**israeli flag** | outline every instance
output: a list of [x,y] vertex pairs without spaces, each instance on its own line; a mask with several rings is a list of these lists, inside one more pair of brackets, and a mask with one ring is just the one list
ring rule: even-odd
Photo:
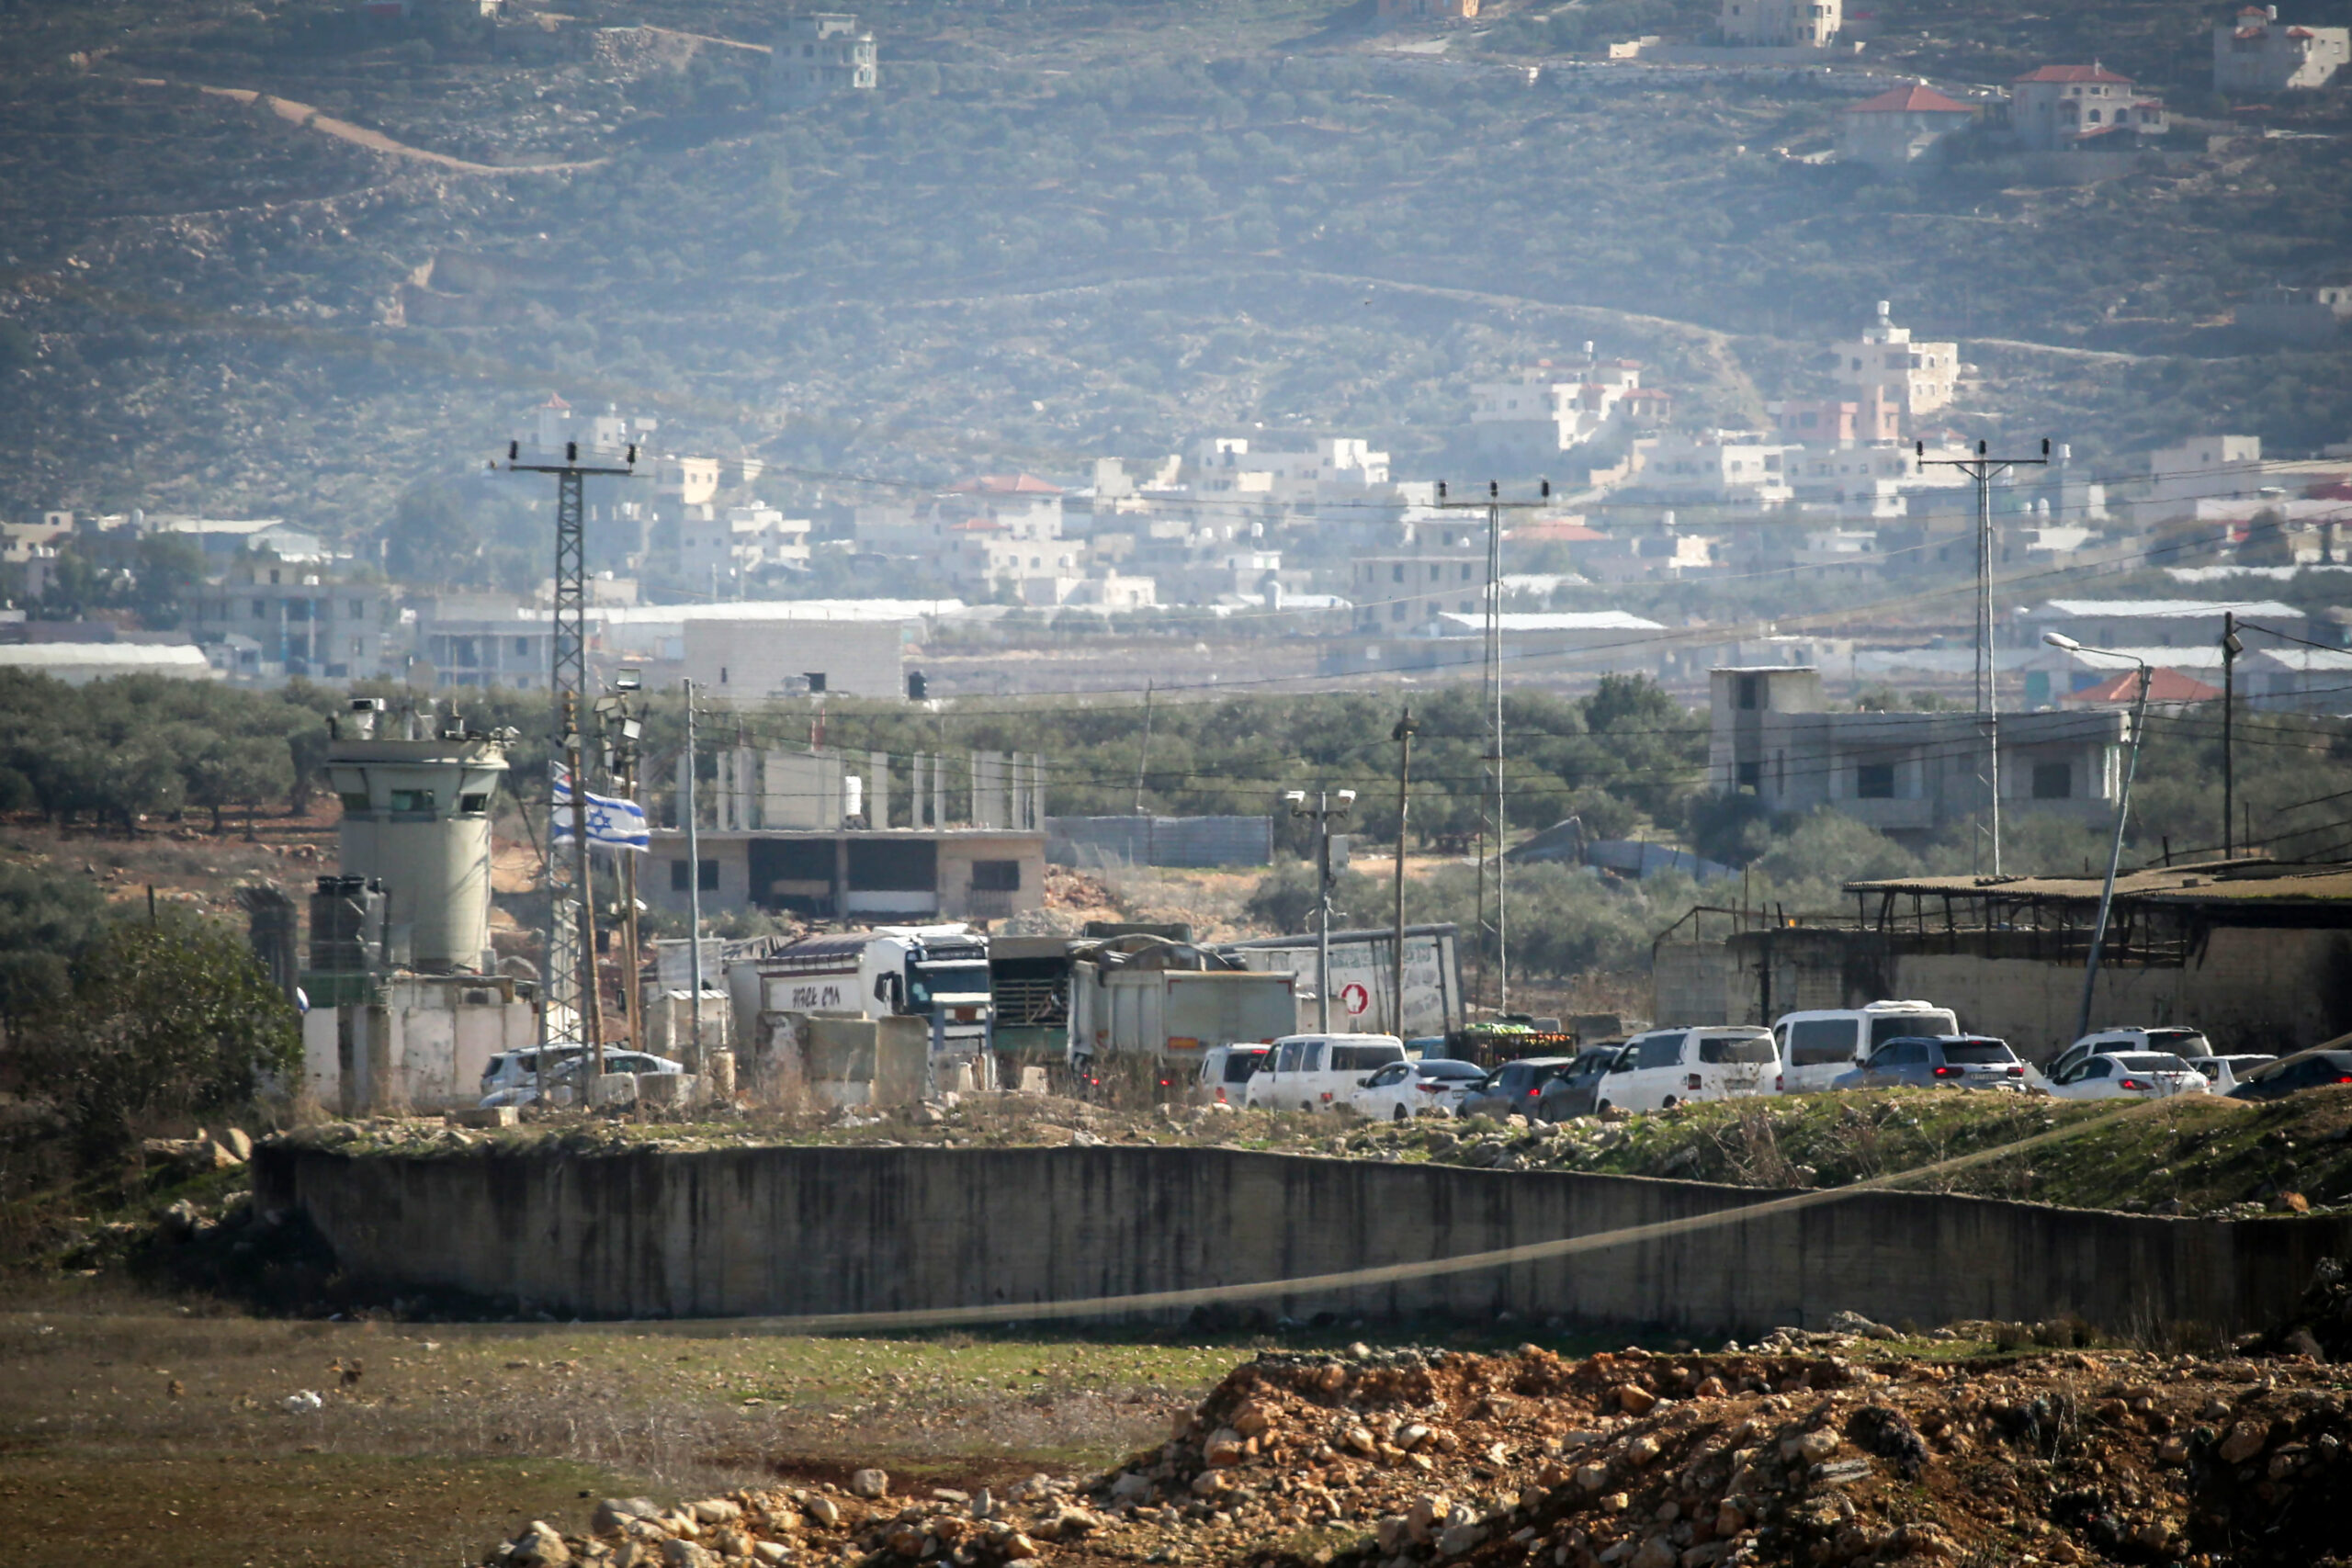
[[[588,844],[592,850],[649,852],[648,820],[642,807],[633,801],[586,792]],[[572,795],[567,771],[559,765],[554,770],[553,845],[569,845],[573,840],[575,813],[572,807]]]

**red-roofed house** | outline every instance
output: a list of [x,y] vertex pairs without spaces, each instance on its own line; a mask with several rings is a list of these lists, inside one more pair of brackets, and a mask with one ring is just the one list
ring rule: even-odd
[[2067,151],[2092,145],[2128,144],[2138,137],[2162,135],[2169,127],[2163,101],[2137,94],[2132,79],[2094,65],[2046,65],[2016,79],[2010,94],[2011,131],[2025,148],[2044,151]]
[[1026,472],[1006,475],[978,475],[950,486],[941,505],[945,513],[982,518],[1005,526],[1010,537],[1024,540],[1058,539],[1061,536],[1063,491]]
[[1840,118],[1840,158],[1898,170],[1928,157],[1944,138],[1973,124],[1976,111],[1920,84],[1883,93],[1847,108]]
[[[2175,711],[2188,705],[2222,700],[2224,692],[2172,668],[2157,667],[2150,677],[2149,705],[2157,712]],[[2082,707],[2128,706],[2137,701],[2140,677],[2136,669],[2115,674],[2067,694],[2060,700],[2063,706]]]
[[2305,90],[2322,87],[2352,60],[2352,28],[2278,26],[2277,6],[2248,6],[2213,30],[2214,91],[2223,94],[2264,94],[2285,90]]

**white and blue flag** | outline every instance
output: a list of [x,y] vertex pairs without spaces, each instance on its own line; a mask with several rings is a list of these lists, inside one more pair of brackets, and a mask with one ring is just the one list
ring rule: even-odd
[[[642,806],[628,799],[601,795],[585,791],[588,845],[593,850],[649,852],[648,820]],[[553,768],[554,781],[553,845],[566,845],[573,840],[575,811],[567,771],[560,765]]]

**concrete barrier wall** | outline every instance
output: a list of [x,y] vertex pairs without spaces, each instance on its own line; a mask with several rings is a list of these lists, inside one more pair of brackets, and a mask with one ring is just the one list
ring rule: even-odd
[[[260,1201],[306,1213],[353,1274],[386,1292],[441,1288],[597,1318],[769,1315],[1037,1303],[1291,1278],[1470,1253],[1735,1209],[1772,1195],[1709,1184],[1556,1173],[1506,1173],[1206,1149],[762,1149],[582,1157],[482,1153],[440,1156],[347,1156],[325,1150],[273,1144],[256,1155]],[[1265,1312],[1546,1317],[1741,1336],[1778,1324],[1816,1325],[1843,1308],[1885,1321],[2037,1320],[2072,1312],[2111,1330],[2184,1322],[2233,1332],[2269,1323],[2293,1301],[2319,1258],[2352,1248],[2352,1224],[2331,1218],[2233,1222],[2131,1216],[1934,1194],[1866,1192],[1838,1201],[1566,1258],[1253,1303]]]

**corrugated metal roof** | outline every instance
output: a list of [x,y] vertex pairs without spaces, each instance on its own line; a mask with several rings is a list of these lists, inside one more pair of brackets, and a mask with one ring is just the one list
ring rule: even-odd
[[[2261,860],[2141,869],[2118,875],[2116,897],[2172,904],[2236,904],[2290,901],[2352,903],[2352,863],[2304,867]],[[1955,875],[1854,882],[1844,886],[1849,893],[1917,894],[1925,897],[1986,897],[2008,899],[2098,900],[2102,891],[2103,876],[2015,876],[1999,878]]]

